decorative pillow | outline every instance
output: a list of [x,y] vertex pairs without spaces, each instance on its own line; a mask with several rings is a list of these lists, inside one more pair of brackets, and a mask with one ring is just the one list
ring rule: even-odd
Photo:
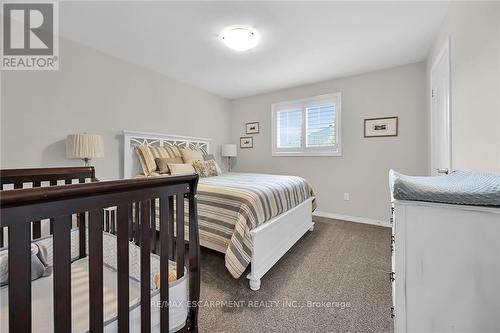
[[148,175],[152,172],[156,170],[156,164],[154,160],[154,158],[148,146],[135,146],[135,151],[138,157],[144,173],[146,175]]
[[204,156],[205,161],[213,161],[213,162],[215,165],[215,169],[217,174],[216,174],[212,176],[222,175],[222,171],[220,167],[216,161],[214,155],[212,154],[208,154]]
[[219,175],[218,170],[218,166],[215,160],[213,159],[212,159],[204,162],[204,165],[205,177],[207,177],[215,176]]
[[158,171],[156,163],[154,158],[171,158],[180,157],[180,153],[177,147],[172,147],[148,146],[136,146],[135,150],[141,164],[144,174],[148,176],[155,171]]
[[168,164],[183,164],[183,161],[181,157],[174,157],[172,158],[168,157],[166,158],[155,158],[155,162],[157,166],[157,170],[158,170],[160,174],[166,174],[170,173],[170,171],[168,167]]
[[190,164],[168,164],[168,168],[170,169],[170,174],[174,176],[177,175],[193,174],[196,173],[196,172],[192,165]]
[[204,153],[200,150],[182,149],[180,150],[184,163],[188,163],[191,164],[196,161],[204,161],[203,154]]
[[202,177],[206,177],[217,176],[217,171],[216,164],[215,160],[209,160],[207,161],[196,161],[192,163],[193,167],[198,174]]
[[167,152],[168,153],[168,157],[174,158],[175,157],[182,157],[180,150],[177,146],[165,146],[167,147],[163,147]]
[[198,173],[200,176],[201,177],[205,177],[205,166],[203,161],[194,161],[192,164],[193,167],[197,174]]

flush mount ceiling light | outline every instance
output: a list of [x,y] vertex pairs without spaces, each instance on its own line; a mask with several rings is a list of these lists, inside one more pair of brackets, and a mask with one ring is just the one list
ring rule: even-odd
[[236,51],[241,52],[248,50],[254,47],[258,44],[259,38],[258,32],[252,28],[240,26],[231,26],[225,28],[220,34],[220,38],[223,43],[228,47]]

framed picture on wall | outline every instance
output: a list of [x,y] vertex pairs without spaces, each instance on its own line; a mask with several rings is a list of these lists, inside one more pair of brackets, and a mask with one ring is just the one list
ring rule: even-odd
[[240,148],[253,148],[253,137],[240,137]]
[[259,122],[253,122],[249,123],[246,123],[246,134],[258,134],[259,132]]
[[393,117],[373,118],[364,120],[364,137],[383,137],[398,136],[398,116]]

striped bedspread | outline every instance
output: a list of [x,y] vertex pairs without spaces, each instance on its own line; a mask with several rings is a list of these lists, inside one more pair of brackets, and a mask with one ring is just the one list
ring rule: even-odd
[[[225,253],[225,264],[231,275],[235,278],[239,278],[251,261],[252,248],[250,231],[260,225],[300,204],[314,195],[311,187],[305,179],[293,176],[244,173],[226,173],[221,176],[200,178],[198,189],[198,220],[200,241],[201,245]],[[313,211],[316,206],[313,200]]]

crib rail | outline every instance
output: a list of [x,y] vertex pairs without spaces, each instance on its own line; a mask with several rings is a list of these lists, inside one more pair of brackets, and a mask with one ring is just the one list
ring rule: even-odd
[[[176,223],[178,232],[177,239],[184,240],[184,200],[188,200],[189,214],[188,268],[189,276],[189,301],[194,302],[199,300],[200,287],[199,266],[199,244],[196,202],[197,175],[151,179],[134,179],[26,189],[3,190],[0,197],[0,227],[8,227],[9,243],[9,331],[14,332],[31,332],[31,300],[30,227],[31,221],[53,218],[54,272],[54,332],[71,332],[71,266],[70,243],[71,215],[88,212],[89,254],[89,326],[90,332],[103,332],[103,208],[116,206],[118,312],[118,332],[129,332],[129,230],[133,203],[138,208],[141,255],[141,332],[150,332],[151,324],[150,270],[151,228],[155,228],[154,216],[151,212],[151,202],[158,198],[160,203],[160,220],[159,241],[160,263],[160,332],[169,332],[169,308],[168,257],[176,258],[177,265],[177,278],[184,276],[185,245],[183,241],[175,242],[172,225]],[[197,331],[197,307],[190,307],[187,322],[182,330]],[[174,196],[177,203],[176,222],[172,218]]]
[[[24,185],[34,188],[41,187],[42,185],[55,186],[62,181],[65,184],[72,184],[73,182],[84,183],[88,180],[91,182],[97,181],[94,167],[91,166],[87,167],[67,167],[45,168],[13,169],[4,169],[0,170],[0,189],[3,190],[4,186],[10,185],[15,189],[23,188]],[[32,238],[37,239],[41,237],[41,221],[33,221],[32,226]],[[85,224],[85,214],[77,214],[77,225]],[[3,228],[0,228],[0,247],[3,247],[5,242]],[[80,256],[85,257],[85,248],[80,248]],[[53,234],[53,222],[51,219],[50,224],[50,233]],[[85,239],[82,238],[81,243],[85,244]],[[81,237],[86,237],[83,232]]]

